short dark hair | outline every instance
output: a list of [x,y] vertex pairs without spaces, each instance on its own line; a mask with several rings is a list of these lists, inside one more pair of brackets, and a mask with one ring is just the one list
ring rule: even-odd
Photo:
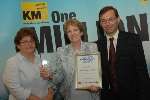
[[102,8],[99,13],[99,20],[103,14],[110,10],[113,10],[115,14],[116,17],[120,17],[119,16],[117,9],[112,6],[106,6]]
[[[26,36],[30,36],[35,42],[35,45],[37,41],[37,37],[34,30],[30,28],[21,28],[17,33],[14,39],[14,41],[16,52],[17,52],[21,51],[17,48],[17,45],[19,45],[21,40],[22,40],[22,38]],[[37,48],[37,45],[36,46]]]

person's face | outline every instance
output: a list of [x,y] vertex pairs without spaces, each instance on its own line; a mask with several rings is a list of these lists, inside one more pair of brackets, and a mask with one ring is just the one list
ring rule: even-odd
[[20,51],[21,53],[28,54],[34,53],[35,49],[35,42],[30,36],[26,36],[24,37],[20,40],[20,44],[17,45],[17,47]]
[[81,41],[81,37],[83,33],[84,32],[81,32],[77,26],[73,25],[69,25],[67,28],[67,35],[71,43],[75,43]]
[[110,10],[106,12],[101,16],[100,20],[100,24],[105,32],[107,33],[105,34],[112,35],[117,31],[120,19],[118,16],[118,19],[115,15],[114,11],[112,10]]

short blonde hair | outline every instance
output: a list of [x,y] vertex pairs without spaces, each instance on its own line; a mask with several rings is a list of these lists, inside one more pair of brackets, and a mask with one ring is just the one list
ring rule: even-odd
[[68,26],[71,26],[69,25],[73,26],[77,26],[79,28],[80,32],[84,32],[84,28],[82,23],[76,19],[71,19],[67,20],[64,24],[64,30],[66,34],[67,32]]

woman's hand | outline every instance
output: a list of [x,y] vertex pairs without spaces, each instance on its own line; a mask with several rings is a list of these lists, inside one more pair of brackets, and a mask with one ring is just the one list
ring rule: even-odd
[[50,88],[48,88],[48,94],[45,98],[44,96],[44,100],[53,100],[54,93],[52,89]]
[[100,88],[96,86],[92,85],[88,87],[88,90],[92,92],[98,92]]
[[51,80],[53,77],[52,72],[49,71],[47,67],[40,67],[40,76],[45,80]]
[[41,100],[38,96],[30,95],[28,99],[26,100]]

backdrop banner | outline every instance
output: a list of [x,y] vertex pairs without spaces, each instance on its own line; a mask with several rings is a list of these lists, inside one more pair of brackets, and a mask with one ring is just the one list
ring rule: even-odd
[[85,35],[84,40],[90,42],[94,42],[100,37],[99,30],[98,22],[99,18],[98,19],[99,12],[101,8],[107,5],[111,5],[117,8],[121,18],[120,29],[126,31],[133,32],[140,35],[143,44],[145,56],[146,56],[146,60],[148,67],[149,75],[150,73],[150,18],[150,0],[113,0],[62,0],[64,1],[56,0],[15,0],[17,1],[11,0],[4,0],[0,5],[0,13],[1,11],[0,20],[1,24],[0,25],[0,49],[1,47],[0,56],[0,100],[7,100],[8,96],[8,92],[3,83],[2,82],[2,78],[3,70],[5,66],[7,59],[15,54],[14,37],[16,33],[19,29],[23,27],[27,27],[31,28],[35,31],[38,38],[39,47],[38,52],[43,53],[50,53],[56,51],[56,48],[62,46],[66,45],[68,43],[66,38],[64,34],[63,25],[66,20],[71,18],[75,18],[82,22],[86,31],[85,30]]

